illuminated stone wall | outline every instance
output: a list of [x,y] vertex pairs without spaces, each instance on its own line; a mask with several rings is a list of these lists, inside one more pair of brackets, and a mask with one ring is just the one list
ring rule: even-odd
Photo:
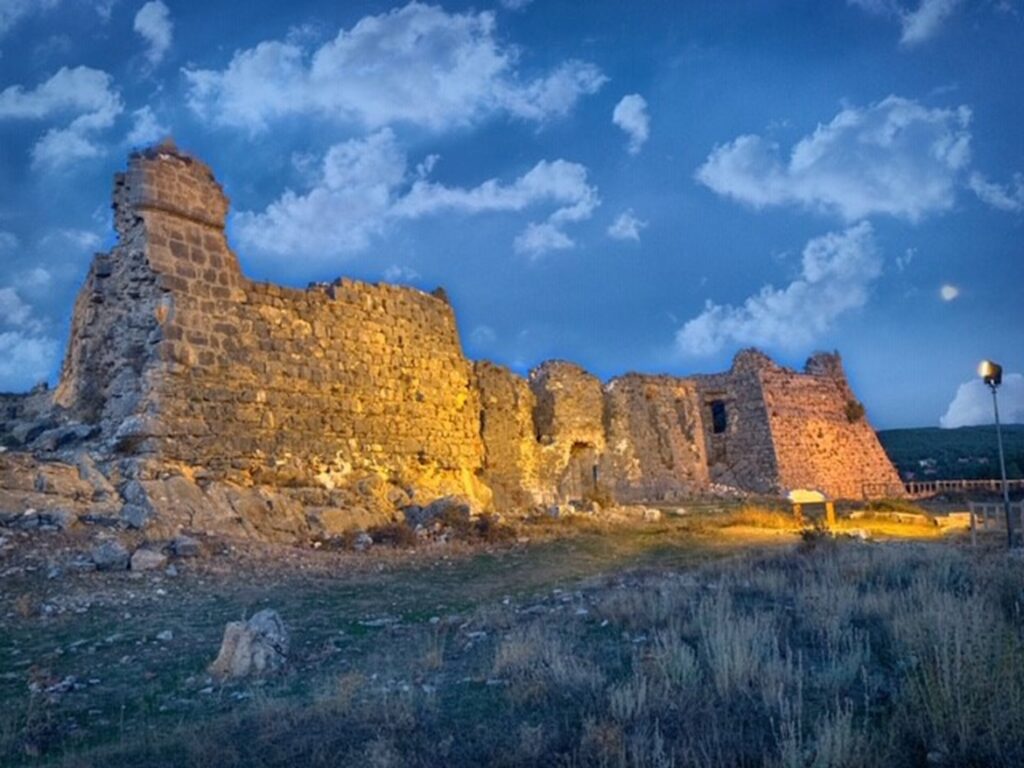
[[853,400],[837,356],[812,357],[805,374],[784,369],[753,349],[738,354],[729,373],[683,378],[629,374],[605,384],[577,365],[560,361],[544,363],[525,378],[489,362],[470,363],[462,352],[453,312],[445,299],[410,288],[345,280],[301,290],[254,282],[244,277],[223,233],[228,201],[207,165],[164,145],[132,156],[128,171],[115,178],[114,205],[119,242],[111,253],[97,255],[76,304],[64,369],[54,399],[72,418],[101,426],[101,440],[118,454],[186,467],[194,478],[284,488],[346,489],[375,480],[412,492],[414,502],[456,492],[503,510],[580,499],[632,502],[681,499],[729,487],[770,494],[796,487],[815,487],[837,496],[859,496],[864,483],[899,481],[866,420],[849,418],[847,403]]
[[224,236],[225,197],[206,165],[171,149],[159,148],[132,157],[129,170],[115,181],[115,212],[121,243],[110,256],[97,258],[78,303],[58,401],[87,418],[99,418],[122,446],[134,452],[201,467],[216,477],[275,485],[342,484],[369,473],[433,494],[460,492],[486,500],[487,492],[476,480],[484,459],[479,433],[480,406],[470,363],[463,357],[452,310],[446,302],[415,289],[345,280],[303,291],[246,280]]
[[779,482],[781,488],[818,488],[837,498],[860,498],[865,483],[883,483],[900,488],[900,478],[864,414],[857,408],[858,404],[848,384],[838,355],[819,354],[809,360],[803,374],[772,364],[764,365],[760,373],[764,400],[777,461]]
[[606,437],[607,449],[602,458],[600,476],[617,499],[639,502],[679,500],[709,490],[709,477],[702,414],[695,384],[692,380],[663,376],[630,374],[613,380],[605,388]]

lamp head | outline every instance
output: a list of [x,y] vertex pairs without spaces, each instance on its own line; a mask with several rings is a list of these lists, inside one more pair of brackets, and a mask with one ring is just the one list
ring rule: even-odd
[[1002,366],[990,360],[984,360],[979,364],[978,373],[982,378],[985,384],[994,388],[999,386],[1002,381]]

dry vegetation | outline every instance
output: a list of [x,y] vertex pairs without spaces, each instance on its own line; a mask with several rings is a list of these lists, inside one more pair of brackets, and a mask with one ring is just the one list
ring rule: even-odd
[[[945,541],[864,542],[810,532],[795,545],[735,553],[681,568],[658,560],[640,569],[621,569],[606,561],[603,576],[501,599],[481,599],[469,612],[408,620],[347,646],[343,658],[306,655],[285,679],[214,691],[220,706],[202,717],[128,713],[130,724],[55,751],[50,759],[64,765],[231,766],[321,765],[398,766],[805,766],[1018,766],[1024,764],[1024,563],[993,549],[976,551]],[[0,755],[30,763],[12,747],[54,713],[32,698],[24,711],[0,724]],[[730,520],[735,525],[790,525],[770,512],[744,510]],[[566,560],[582,556],[585,538],[559,552]],[[467,568],[457,579],[488,578]],[[193,659],[178,674],[195,674]],[[279,605],[286,617],[299,606]]]

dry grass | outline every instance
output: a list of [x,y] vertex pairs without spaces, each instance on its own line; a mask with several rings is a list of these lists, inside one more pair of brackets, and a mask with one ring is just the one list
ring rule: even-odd
[[429,622],[374,639],[372,653],[345,659],[345,672],[323,677],[312,696],[285,697],[288,681],[247,708],[235,708],[155,737],[140,730],[112,743],[82,747],[63,757],[64,765],[230,766],[535,766],[776,766],[784,768],[893,766],[1020,766],[1024,762],[1024,574],[1020,561],[998,552],[965,550],[946,542],[867,542],[813,534],[797,548],[745,553],[691,567],[648,566],[642,571],[613,572],[577,588],[518,600],[495,600],[452,621]]

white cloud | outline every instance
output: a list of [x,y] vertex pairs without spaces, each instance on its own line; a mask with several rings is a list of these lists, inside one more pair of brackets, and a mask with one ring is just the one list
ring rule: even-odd
[[848,0],[849,4],[859,7],[872,14],[889,17],[898,21],[901,27],[901,44],[910,47],[923,43],[935,36],[962,3],[962,0],[921,0],[915,8],[899,0]]
[[1014,174],[1013,185],[1004,186],[987,180],[981,173],[975,172],[970,175],[968,185],[982,201],[990,206],[999,210],[1016,213],[1024,212],[1024,174]]
[[536,259],[549,252],[570,249],[574,247],[575,243],[566,233],[550,222],[543,222],[539,223],[531,223],[515,238],[514,247],[516,253],[527,256],[532,259]]
[[0,288],[0,324],[7,326],[21,327],[27,324],[32,317],[32,310],[30,306],[23,302],[15,290],[10,287]]
[[262,212],[242,212],[234,218],[241,245],[271,255],[290,256],[296,253],[326,259],[361,251],[392,222],[446,213],[470,215],[488,212],[518,212],[541,205],[556,207],[545,222],[531,225],[519,238],[517,248],[532,256],[554,249],[571,247],[574,243],[564,231],[564,225],[589,218],[599,201],[596,189],[588,184],[586,168],[563,160],[541,161],[526,174],[506,185],[494,178],[472,188],[448,187],[421,177],[427,164],[420,164],[415,174],[410,174],[407,157],[388,127],[361,139],[353,139],[330,148],[324,159],[316,185],[303,195],[288,189]]
[[757,135],[745,135],[714,149],[695,175],[698,180],[717,193],[756,207],[794,205],[837,214],[850,222],[877,213],[916,221],[930,213],[948,210],[954,205],[957,181],[970,160],[970,110],[963,106],[956,109],[930,109],[912,100],[891,96],[866,108],[846,107],[832,121],[800,140],[784,158],[778,145]]
[[47,233],[40,241],[40,246],[45,249],[69,248],[81,252],[94,251],[102,244],[102,238],[95,231],[73,228],[61,228]]
[[20,21],[33,13],[50,10],[57,6],[62,0],[0,0],[0,38],[4,35]]
[[326,259],[363,250],[368,246],[371,238],[382,231],[395,197],[396,190],[405,180],[407,165],[406,158],[389,129],[383,129],[363,139],[355,139],[333,146],[324,157],[319,182],[302,196],[289,189],[263,211],[238,213],[234,220],[241,246],[281,256],[288,256],[297,253]]
[[961,3],[962,0],[921,0],[920,5],[913,11],[901,13],[902,36],[901,41],[904,45],[913,46],[924,42],[933,37]]
[[171,10],[160,0],[150,0],[135,15],[135,31],[147,42],[146,59],[153,68],[163,60],[171,46],[171,39],[174,34],[174,23],[171,19]]
[[49,287],[53,280],[53,276],[51,272],[45,268],[41,267],[35,267],[18,275],[15,282],[19,290],[31,291],[35,291]]
[[958,298],[960,294],[960,290],[957,286],[950,284],[943,284],[939,291],[941,299],[946,302],[951,302]]
[[386,268],[382,275],[385,281],[390,282],[411,282],[417,280],[420,276],[418,272],[410,267],[403,265],[393,264]]
[[638,94],[632,94],[623,97],[614,108],[612,120],[614,124],[623,130],[629,137],[628,150],[630,154],[637,154],[649,137],[649,128],[650,122],[646,100]]
[[32,151],[33,164],[53,169],[67,165],[77,160],[99,156],[104,149],[96,143],[95,134],[111,126],[123,109],[120,97],[113,87],[113,80],[107,73],[83,66],[72,68],[62,68],[47,81],[28,91],[21,85],[11,86],[0,92],[0,120],[44,120],[71,115],[76,116],[65,127],[49,129],[37,142]]
[[534,0],[500,0],[501,6],[512,11],[519,11],[524,9],[530,5]]
[[631,209],[620,214],[608,228],[607,233],[611,238],[619,240],[631,240],[637,242],[640,240],[640,232],[649,224],[638,219]]
[[497,335],[494,329],[487,325],[478,325],[470,332],[469,337],[472,344],[477,347],[488,347],[494,344],[497,339]]
[[127,144],[133,147],[147,146],[169,135],[169,129],[159,122],[152,110],[149,106],[145,106],[132,112],[133,124],[131,129],[126,138]]
[[14,287],[0,288],[0,391],[18,391],[27,389],[49,376],[57,363],[58,347],[57,341],[44,333],[44,325],[35,315],[32,307],[22,299]]
[[738,307],[718,305],[708,301],[703,312],[686,323],[676,334],[676,343],[681,352],[691,355],[706,355],[714,353],[729,345],[794,349],[810,345],[826,332],[840,315],[863,306],[868,300],[870,286],[881,273],[882,261],[875,244],[872,227],[868,222],[862,222],[843,231],[830,233],[809,241],[803,251],[801,276],[783,289],[766,286]]
[[916,248],[907,248],[902,256],[896,256],[895,263],[899,272],[904,272],[910,265],[913,261],[917,253]]
[[[960,385],[946,412],[940,419],[940,426],[944,428],[952,428],[964,426],[994,424],[994,415],[991,391],[980,379],[973,379]],[[1024,423],[1024,375],[1017,373],[1004,374],[1002,386],[998,390],[1000,417],[1003,423]]]
[[255,131],[266,129],[269,121],[291,115],[316,115],[335,120],[359,122],[372,128],[403,121],[437,130],[468,125],[497,112],[539,122],[568,113],[582,96],[596,92],[607,79],[594,65],[569,60],[544,77],[523,83],[517,71],[519,50],[498,40],[493,12],[448,13],[438,7],[414,3],[377,16],[365,16],[349,30],[340,30],[336,38],[311,52],[295,41],[269,41],[235,53],[225,70],[184,69],[189,85],[189,104],[195,112],[217,124]]
[[0,331],[0,391],[24,391],[47,378],[53,371],[58,359],[58,344],[55,339],[43,336],[35,336],[19,331]]

